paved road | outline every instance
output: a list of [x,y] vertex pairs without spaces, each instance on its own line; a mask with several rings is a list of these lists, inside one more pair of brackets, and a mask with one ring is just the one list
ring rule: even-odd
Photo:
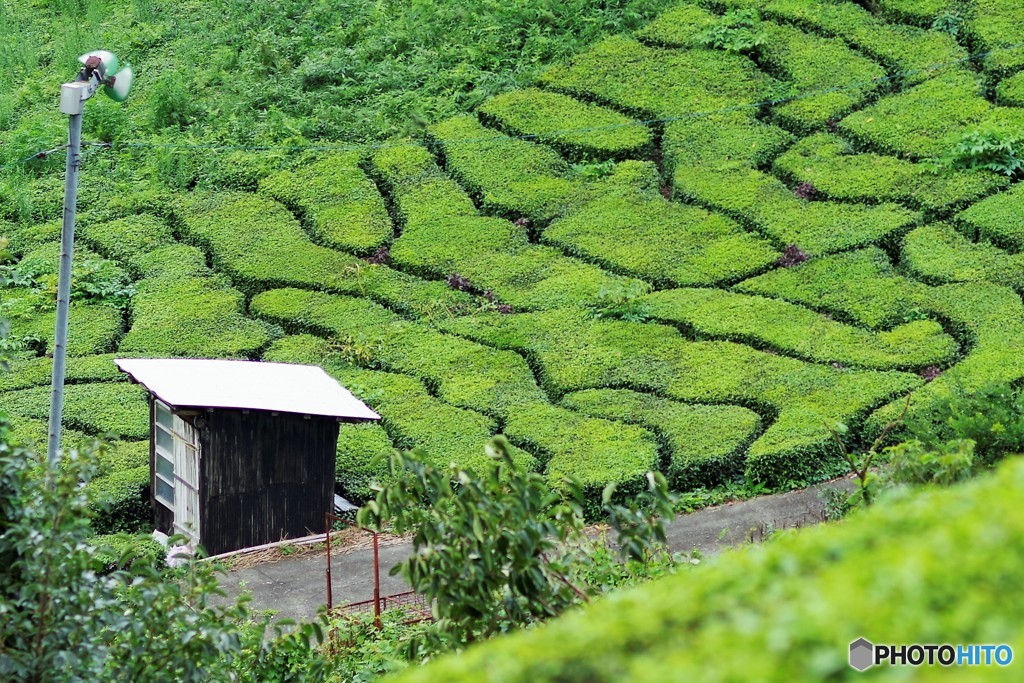
[[[675,551],[688,552],[697,550],[707,556],[735,545],[760,540],[767,530],[811,525],[822,521],[824,505],[818,494],[820,486],[709,508],[676,518],[666,529],[670,547]],[[220,581],[230,600],[243,591],[250,591],[252,598],[251,607],[255,610],[275,610],[278,616],[299,620],[311,618],[326,601],[325,553],[317,552],[229,572]],[[371,599],[373,586],[373,558],[371,548],[332,555],[332,582],[335,605]],[[403,578],[389,576],[388,571],[408,555],[412,548],[407,542],[380,548],[382,596],[408,590]],[[848,485],[843,481],[822,486]]]

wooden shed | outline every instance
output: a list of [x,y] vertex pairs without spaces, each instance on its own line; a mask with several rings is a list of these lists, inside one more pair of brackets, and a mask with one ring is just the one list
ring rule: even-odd
[[336,448],[340,422],[376,421],[380,417],[318,367],[246,361],[186,359],[118,359],[117,367],[150,392],[151,501],[156,527],[164,532],[184,534],[212,555],[271,542],[323,532],[325,513],[333,510]]

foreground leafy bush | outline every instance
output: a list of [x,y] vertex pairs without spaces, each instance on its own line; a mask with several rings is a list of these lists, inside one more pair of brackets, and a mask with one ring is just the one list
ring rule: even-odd
[[[538,630],[510,636],[402,675],[399,681],[474,681],[484,676],[495,681],[541,683],[566,680],[615,681],[764,680],[855,680],[862,676],[848,665],[848,644],[859,637],[886,643],[1020,643],[1024,606],[1005,597],[1022,580],[1018,554],[1024,551],[1024,518],[1018,502],[1024,488],[1024,463],[1018,460],[1006,463],[997,473],[959,487],[921,492],[908,500],[878,506],[839,525],[828,525],[781,537],[766,546],[728,552],[694,570],[615,595]],[[916,670],[920,680],[946,680],[952,671],[935,667]],[[905,670],[876,666],[874,677],[903,681]],[[995,679],[1007,671],[991,670]]]

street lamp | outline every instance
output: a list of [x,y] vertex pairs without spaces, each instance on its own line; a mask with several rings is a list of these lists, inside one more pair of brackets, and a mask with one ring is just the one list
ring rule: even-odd
[[47,455],[50,466],[55,467],[59,460],[66,354],[68,319],[76,210],[82,122],[84,103],[100,89],[117,103],[125,100],[132,85],[134,75],[130,64],[119,70],[118,57],[107,51],[98,50],[82,55],[78,60],[84,65],[75,80],[61,85],[60,112],[69,115],[69,134],[67,150],[59,277],[58,285],[53,367]]

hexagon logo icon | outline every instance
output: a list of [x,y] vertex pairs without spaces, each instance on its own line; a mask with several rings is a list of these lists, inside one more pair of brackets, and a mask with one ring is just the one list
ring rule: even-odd
[[862,637],[850,643],[849,650],[849,665],[858,671],[864,671],[873,665],[873,651],[874,647],[871,642]]

